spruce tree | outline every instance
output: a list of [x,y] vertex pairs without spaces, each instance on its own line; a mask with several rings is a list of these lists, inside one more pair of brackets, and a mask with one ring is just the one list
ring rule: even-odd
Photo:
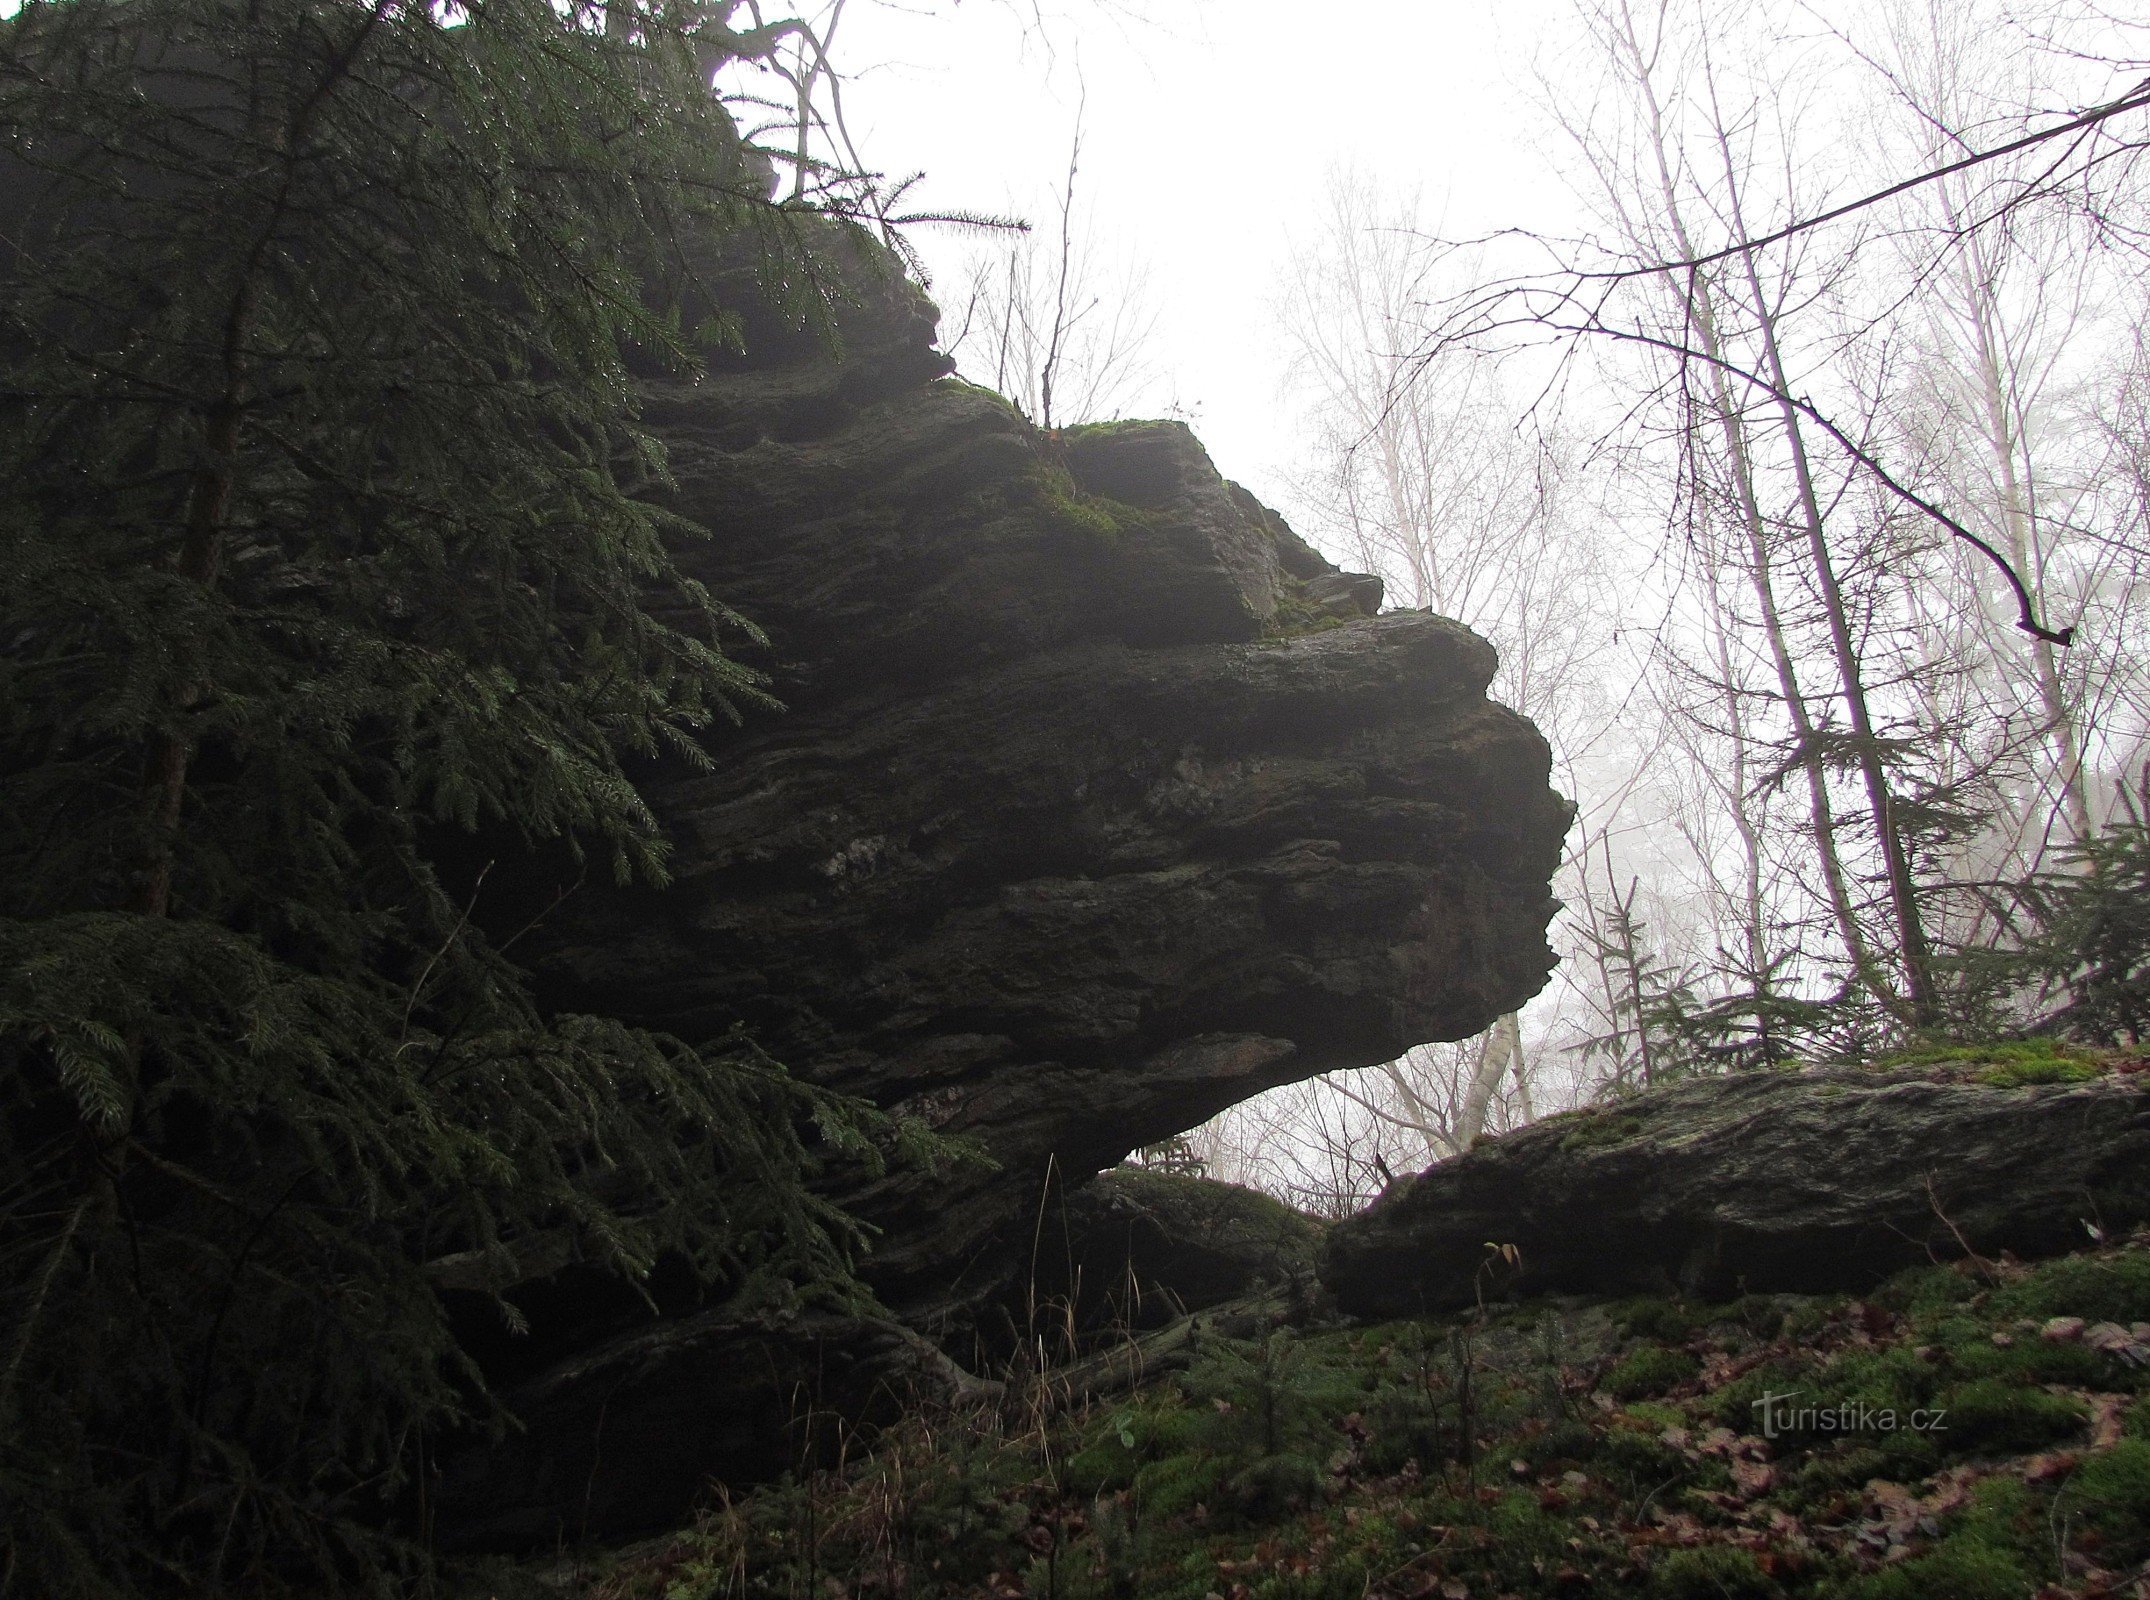
[[2061,869],[2042,875],[2029,886],[2031,903],[2044,925],[2024,951],[2021,965],[2044,983],[2047,994],[2064,990],[2068,998],[2041,1023],[2090,1042],[2139,1048],[2150,1038],[2150,766],[2146,766],[2135,794],[2119,786],[2114,811],[2103,831],[2075,843],[2062,853]]
[[789,1077],[744,1040],[680,1040],[545,1009],[470,914],[484,885],[443,865],[442,840],[473,834],[589,853],[595,870],[662,883],[666,847],[633,777],[650,760],[707,763],[709,725],[767,702],[727,645],[753,633],[674,560],[696,530],[652,507],[664,453],[635,422],[635,368],[692,365],[728,319],[683,315],[697,251],[758,262],[765,294],[813,320],[847,225],[774,204],[697,57],[693,13],[612,0],[608,15],[538,0],[34,0],[0,28],[0,1590],[50,1596],[384,1584],[419,1558],[405,1538],[428,1448],[488,1405],[450,1334],[426,1264],[478,1259],[505,1285],[530,1248],[567,1250],[633,1280],[669,1251],[726,1293],[858,1295],[847,1265],[859,1233],[811,1187],[830,1152],[873,1161],[902,1131]]

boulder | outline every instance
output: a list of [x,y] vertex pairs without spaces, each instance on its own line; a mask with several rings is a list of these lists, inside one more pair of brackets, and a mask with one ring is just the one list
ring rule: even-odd
[[2139,1075],[2015,1087],[1935,1080],[1925,1071],[1848,1068],[1693,1079],[1481,1142],[1460,1156],[1391,1185],[1369,1209],[1330,1228],[1320,1273],[1342,1310],[1365,1317],[1400,1317],[1537,1292],[1678,1293],[1711,1299],[1749,1292],[1861,1291],[1907,1265],[2010,1251],[2027,1258],[2085,1246],[2091,1226],[2110,1233],[2150,1218],[2150,1097]]

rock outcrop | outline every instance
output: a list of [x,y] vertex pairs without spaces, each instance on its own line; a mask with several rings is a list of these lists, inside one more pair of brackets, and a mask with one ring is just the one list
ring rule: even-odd
[[[713,773],[653,773],[646,788],[676,847],[665,891],[617,891],[535,863],[489,879],[486,911],[506,929],[545,913],[519,948],[550,1001],[707,1040],[743,1024],[793,1072],[975,1140],[993,1160],[932,1181],[901,1174],[842,1196],[881,1233],[866,1274],[890,1308],[960,1352],[969,1319],[1022,1271],[1040,1198],[1273,1084],[1394,1058],[1416,1042],[1470,1035],[1538,989],[1553,963],[1544,938],[1567,807],[1549,788],[1546,744],[1525,720],[1485,699],[1494,652],[1460,625],[1428,614],[1377,615],[1379,582],[1335,570],[1247,492],[1223,480],[1184,426],[1135,422],[1041,434],[993,394],[942,376],[930,305],[894,280],[871,289],[847,325],[844,357],[749,317],[748,349],[693,384],[651,385],[645,401],[678,481],[671,505],[710,533],[685,553],[690,572],[767,633],[760,663],[786,710],[754,713],[714,745]],[[797,1363],[826,1368],[827,1332],[665,1324],[583,1308],[573,1349],[502,1374],[529,1433],[456,1468],[447,1517],[484,1543],[618,1532],[675,1517],[708,1474],[752,1473],[771,1453],[726,1425],[682,1446],[670,1418],[754,1413],[723,1398],[729,1370],[760,1361],[783,1393]],[[668,1463],[603,1505],[586,1488],[600,1460]],[[534,1284],[514,1297],[558,1304],[558,1285]]]
[[[1320,1274],[1344,1311],[1371,1317],[1412,1315],[1540,1292],[1680,1293],[1712,1299],[1747,1292],[1862,1290],[1905,1266],[1978,1254],[2046,1255],[2092,1243],[2086,1224],[2115,1237],[2150,1216],[2150,1093],[2141,1074],[2023,1087],[1940,1081],[1920,1070],[1834,1069],[1702,1079],[1659,1089],[1604,1108],[1548,1119],[1392,1185],[1372,1207],[1328,1231]],[[1516,1246],[1512,1261],[1488,1246]]]
[[[855,331],[848,361],[810,354],[649,393],[680,486],[672,504],[712,534],[687,556],[694,575],[764,629],[778,714],[756,714],[718,747],[715,773],[658,777],[648,791],[676,844],[673,884],[649,894],[583,886],[525,946],[558,1001],[705,1039],[743,1022],[793,1071],[979,1140],[1000,1166],[915,1193],[898,1184],[856,1200],[887,1231],[871,1269],[894,1302],[921,1283],[942,1300],[969,1255],[1034,1205],[1047,1170],[1085,1175],[1265,1087],[1473,1032],[1538,988],[1549,970],[1550,879],[1567,819],[1534,728],[1484,698],[1494,653],[1466,629],[1430,614],[1365,615],[1377,584],[1337,573],[1249,494],[1222,480],[1184,426],[1137,422],[1042,435],[989,392],[941,379],[923,303],[892,286]],[[523,885],[541,905],[555,884]]]

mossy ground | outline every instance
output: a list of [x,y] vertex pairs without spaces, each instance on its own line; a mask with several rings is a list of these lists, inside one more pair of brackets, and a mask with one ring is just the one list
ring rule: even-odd
[[906,1595],[974,1600],[1399,1600],[1596,1595],[1864,1600],[2142,1594],[2150,1548],[2150,1239],[2028,1267],[2008,1263],[1911,1271],[1863,1299],[1752,1295],[1717,1307],[1666,1300],[1520,1305],[1479,1317],[1277,1334],[1208,1347],[1191,1368],[1116,1399],[1061,1411],[1039,1390],[1028,1405],[910,1421],[846,1468],[739,1495],[681,1534],[611,1557],[549,1587],[588,1600],[817,1600]]

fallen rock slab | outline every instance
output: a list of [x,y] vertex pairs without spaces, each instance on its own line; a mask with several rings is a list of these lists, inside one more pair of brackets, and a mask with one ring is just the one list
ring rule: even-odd
[[2028,1258],[2078,1248],[2150,1218],[2150,1095],[2136,1076],[2023,1087],[1937,1082],[1918,1072],[1849,1068],[1700,1079],[1661,1088],[1603,1107],[1549,1119],[1393,1184],[1367,1211],[1333,1226],[1324,1243],[1320,1275],[1344,1311],[1367,1317],[1403,1316],[1542,1292],[1667,1293],[1718,1299],[1742,1292],[1862,1291],[1905,1265],[2010,1251]]

